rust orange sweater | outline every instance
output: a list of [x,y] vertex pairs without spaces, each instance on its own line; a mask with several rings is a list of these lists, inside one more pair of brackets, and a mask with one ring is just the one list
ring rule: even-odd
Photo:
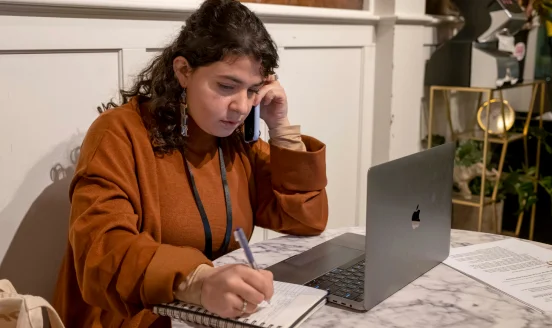
[[[171,327],[168,318],[159,318],[150,311],[152,305],[173,301],[173,290],[201,264],[213,265],[202,253],[204,246],[204,230],[187,177],[182,155],[178,152],[161,157],[154,154],[136,102],[136,100],[102,114],[91,126],[81,147],[81,153],[70,190],[72,204],[68,248],[60,273],[53,303],[68,328],[97,327]],[[250,237],[255,226],[295,235],[315,235],[323,231],[327,225],[328,208],[326,191],[325,146],[313,137],[301,136],[307,151],[296,151],[275,146],[260,140],[249,149],[225,140],[222,145],[231,197],[234,228],[240,225]],[[226,224],[225,202],[222,187],[216,138],[204,132],[191,121],[189,125],[189,138],[186,156],[192,167],[198,190],[211,226],[214,254],[220,248],[225,234]],[[240,247],[233,239],[228,251]]]

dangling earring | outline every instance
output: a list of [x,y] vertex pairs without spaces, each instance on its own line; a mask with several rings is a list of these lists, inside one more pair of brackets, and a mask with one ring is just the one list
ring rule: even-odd
[[181,96],[181,115],[182,119],[181,124],[181,133],[183,137],[187,137],[188,136],[188,132],[187,119],[188,118],[187,111],[186,93],[186,89],[184,89]]

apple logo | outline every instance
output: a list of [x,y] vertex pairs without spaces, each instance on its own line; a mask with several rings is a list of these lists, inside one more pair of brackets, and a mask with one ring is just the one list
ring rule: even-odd
[[417,229],[418,228],[420,224],[420,220],[419,216],[420,212],[419,205],[417,205],[416,210],[413,212],[412,217],[412,227],[413,229]]

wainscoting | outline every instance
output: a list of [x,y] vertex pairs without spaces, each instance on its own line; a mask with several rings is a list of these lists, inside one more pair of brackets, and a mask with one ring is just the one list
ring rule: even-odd
[[[29,1],[0,1],[0,161],[0,263],[24,222],[48,222],[54,230],[59,226],[59,238],[65,238],[69,204],[67,186],[73,172],[74,150],[79,146],[90,124],[97,116],[96,106],[117,97],[118,88],[130,85],[135,74],[143,67],[178,33],[183,21],[195,7],[177,4],[172,11],[168,1],[152,2],[144,1],[141,7],[130,1],[51,1],[40,3]],[[289,7],[251,4],[266,23],[279,48],[281,61],[278,73],[289,97],[290,119],[294,124],[301,124],[303,132],[318,138],[327,144],[327,168],[330,209],[329,228],[358,225],[358,217],[364,215],[366,170],[371,164],[372,135],[373,113],[375,47],[373,24],[378,20],[368,12]],[[275,233],[256,229],[252,242],[274,237]],[[50,229],[46,228],[36,234],[51,233]],[[112,7],[123,2],[129,7]],[[262,137],[267,138],[266,128]]]

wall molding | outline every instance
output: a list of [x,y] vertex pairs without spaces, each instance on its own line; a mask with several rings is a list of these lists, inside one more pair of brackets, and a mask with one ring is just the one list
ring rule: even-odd
[[396,15],[396,23],[399,25],[428,25],[432,23],[434,19],[430,16],[421,14],[414,14],[416,15],[408,14],[400,14]]
[[[98,50],[115,49],[156,49],[163,48],[174,39],[182,26],[182,21],[169,21],[121,19],[101,19],[94,17],[82,18],[62,17],[36,17],[5,15],[0,15],[0,52],[29,52],[44,51],[81,50],[94,49]],[[272,37],[279,47],[290,48],[302,48],[306,47],[317,48],[361,47],[373,44],[375,26],[371,25],[267,23],[266,26]],[[26,37],[14,37],[24,35]]]
[[[201,0],[143,0],[139,1],[133,0],[0,0],[0,15],[6,14],[30,16],[30,14],[43,16],[54,15],[66,17],[78,17],[82,16],[89,17],[121,18],[170,20],[181,19],[190,14],[197,9],[202,2]],[[249,3],[243,3],[253,11],[265,22],[321,23],[357,25],[375,25],[380,18],[369,11],[296,6]]]
[[397,14],[399,15],[385,15],[379,16],[379,22],[388,24],[392,23],[398,25],[407,25],[424,26],[428,26],[438,24],[441,22],[440,20],[431,16],[427,15]]
[[[0,0],[0,15],[21,15],[28,16],[32,15],[54,17],[86,17],[120,19],[137,19],[182,21],[199,7],[203,0],[143,0],[139,1],[133,0]],[[437,17],[421,14],[414,15],[405,13],[394,15],[378,16],[367,10],[355,10],[268,4],[251,3],[243,3],[253,11],[266,23],[292,23],[366,25],[376,25],[379,21],[393,22],[398,25],[437,25],[453,21],[458,19],[451,16]]]

